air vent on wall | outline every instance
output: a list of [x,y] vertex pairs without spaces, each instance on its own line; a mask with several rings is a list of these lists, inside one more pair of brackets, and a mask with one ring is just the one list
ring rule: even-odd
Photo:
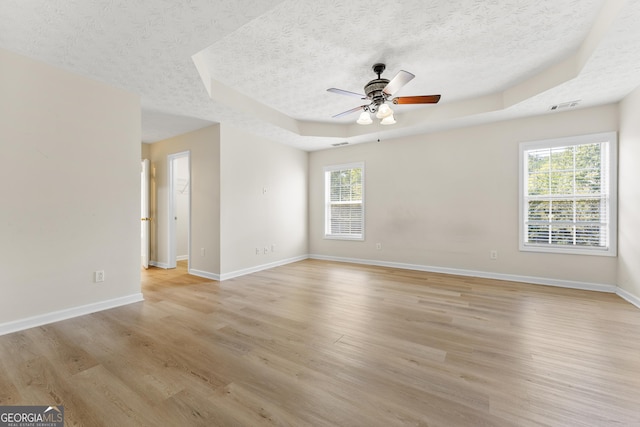
[[572,101],[554,105],[553,104],[550,108],[551,111],[555,111],[573,108],[577,106],[579,104],[580,100],[575,100],[577,101]]
[[338,147],[346,145],[350,144],[349,143],[345,141],[346,142],[342,142],[331,144],[333,147]]

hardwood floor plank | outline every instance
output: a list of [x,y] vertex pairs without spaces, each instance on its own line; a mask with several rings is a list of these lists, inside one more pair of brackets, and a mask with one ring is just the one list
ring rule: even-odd
[[53,363],[64,367],[65,371],[70,375],[77,373],[95,366],[99,364],[94,358],[77,343],[67,337],[62,330],[54,325],[46,325],[39,328],[34,328],[29,331],[33,341],[39,350],[39,354],[43,354],[47,355],[47,359]]
[[83,398],[88,402],[92,402],[92,415],[101,422],[101,425],[138,426],[163,425],[163,421],[157,414],[142,395],[137,393],[130,387],[131,383],[126,383],[112,374],[109,370],[102,366],[97,366],[78,373],[70,381],[75,387],[83,390]]
[[17,387],[11,379],[6,374],[7,369],[2,362],[2,360],[0,360],[0,381],[0,406],[6,406],[17,405],[22,399]]
[[142,273],[145,301],[0,337],[0,404],[63,404],[68,425],[301,426],[427,426],[431,427],[524,426],[640,426],[640,311],[615,295],[486,279],[312,260],[307,260],[218,283],[189,275],[184,261],[174,271],[152,268]]

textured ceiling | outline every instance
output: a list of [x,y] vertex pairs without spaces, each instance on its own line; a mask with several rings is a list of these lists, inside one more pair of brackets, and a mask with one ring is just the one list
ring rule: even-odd
[[[581,107],[616,102],[640,84],[640,1],[596,0],[470,0],[425,2],[421,0],[324,1],[300,0],[271,1],[147,0],[133,2],[120,0],[1,0],[0,5],[0,46],[137,93],[141,96],[144,142],[151,142],[196,129],[213,122],[229,123],[280,142],[307,150],[322,149],[342,140],[357,143],[521,116],[548,113],[549,105],[580,99]],[[390,78],[403,68],[417,77],[400,90],[399,96],[442,94],[441,104],[433,106],[395,106],[397,124],[391,127],[353,125],[357,114],[338,120],[329,117],[363,103],[357,99],[325,92],[330,86],[361,93],[366,82],[375,77],[370,67],[375,61],[388,64],[383,77]]]
[[531,75],[575,50],[589,31],[602,2],[598,0],[532,2],[528,1],[482,1],[432,2],[400,0],[341,1],[289,0],[282,3],[226,37],[222,38],[205,50],[205,58],[211,77],[292,117],[307,120],[328,120],[331,116],[361,103],[356,99],[334,99],[337,95],[325,92],[331,86],[361,93],[366,82],[376,77],[370,67],[376,62],[385,62],[389,69],[382,75],[390,79],[402,68],[418,76],[399,94],[412,95],[443,94],[443,102],[473,97],[503,89]]

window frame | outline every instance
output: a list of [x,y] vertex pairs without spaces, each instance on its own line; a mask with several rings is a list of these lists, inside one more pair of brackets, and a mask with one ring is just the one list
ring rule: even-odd
[[[365,241],[365,235],[365,162],[354,162],[352,163],[324,166],[323,173],[325,192],[324,203],[324,238],[334,240]],[[331,205],[330,195],[331,191],[330,172],[348,169],[356,169],[361,168],[361,175],[362,197],[360,202],[362,213],[361,228],[362,232],[358,235],[344,234],[331,234]]]
[[[519,250],[525,252],[534,252],[605,256],[617,256],[617,250],[617,135],[615,131],[534,141],[520,142],[519,147],[519,225]],[[608,176],[602,178],[607,180],[608,192],[608,210],[607,233],[608,243],[607,247],[579,247],[547,244],[534,244],[526,242],[527,211],[528,172],[526,168],[526,160],[525,156],[528,151],[539,149],[565,147],[590,144],[595,143],[606,143],[606,152],[601,154],[601,171],[603,167],[602,161],[607,162]]]

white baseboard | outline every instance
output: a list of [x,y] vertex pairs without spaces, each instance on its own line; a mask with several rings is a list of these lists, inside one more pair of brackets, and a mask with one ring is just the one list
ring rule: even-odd
[[640,297],[634,295],[623,289],[619,287],[618,286],[616,293],[619,296],[624,299],[638,308],[640,308]]
[[189,259],[189,255],[180,255],[176,257],[176,261],[182,261],[187,260]]
[[[370,265],[420,271],[486,278],[568,288],[614,293],[640,309],[640,298],[615,285],[601,284],[506,274],[419,265],[352,258],[336,257],[312,254],[278,261],[220,275],[193,269],[189,269],[189,274],[218,281],[230,279],[284,265],[310,258],[312,259]],[[137,293],[131,295],[62,310],[0,324],[0,336],[7,334],[96,312],[142,301],[144,300],[142,293]],[[166,264],[151,262],[149,264],[162,268],[167,268]]]
[[238,277],[257,272],[280,266],[304,260],[309,258],[308,254],[300,256],[282,260],[256,266],[245,269],[239,270],[233,272],[221,274],[219,279],[222,281]]
[[469,270],[428,266],[372,260],[337,257],[311,254],[309,258],[313,259],[371,265],[403,269],[447,274],[485,278],[542,285],[610,293],[616,293],[619,288],[614,285],[562,280],[557,279],[497,273]]
[[152,266],[164,269],[168,269],[169,267],[170,266],[166,263],[159,262],[155,261],[149,261],[149,265]]
[[196,276],[213,280],[218,281],[220,281],[220,275],[204,271],[189,268],[188,271],[189,274]]
[[[220,280],[220,275],[196,269],[188,268],[188,273],[192,275],[200,277],[218,281]],[[150,261],[148,265],[160,268],[167,269],[169,268],[168,264],[155,261]],[[182,257],[177,257],[177,261],[180,261]],[[188,256],[184,256],[184,259],[188,260]]]
[[22,319],[5,323],[0,325],[0,335],[3,335],[35,327],[89,314],[133,303],[139,302],[144,300],[142,293],[137,293],[131,295],[71,308]]

